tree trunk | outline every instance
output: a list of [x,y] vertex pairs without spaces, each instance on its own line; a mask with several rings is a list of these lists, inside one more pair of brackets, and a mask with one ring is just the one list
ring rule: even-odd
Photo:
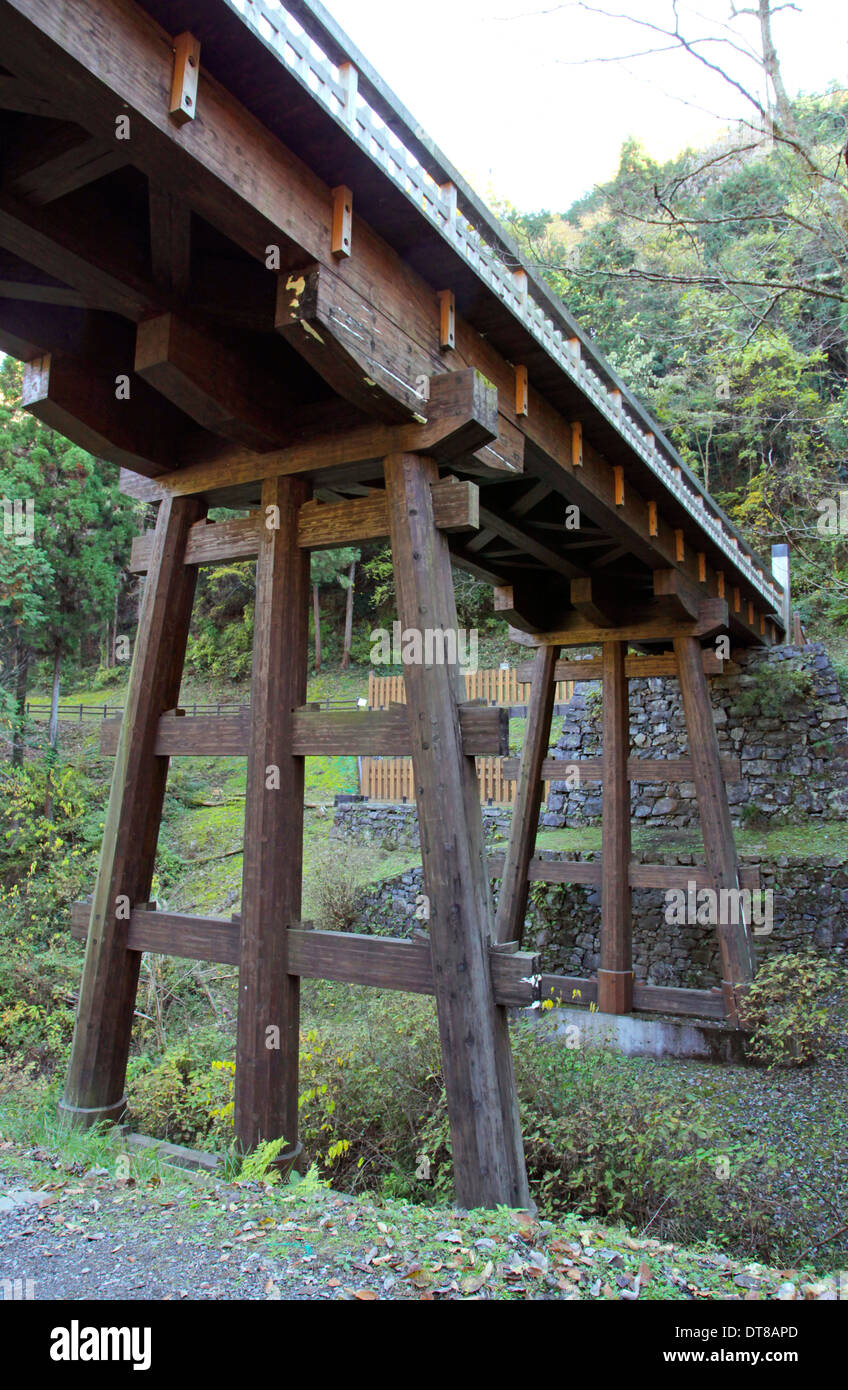
[[319,586],[313,583],[313,605],[314,627],[314,649],[315,653],[314,670],[316,674],[320,672],[321,668],[321,640],[320,621],[319,598]]
[[51,698],[51,705],[48,729],[48,739],[51,749],[55,750],[58,742],[58,710],[62,653],[61,645],[57,644],[54,653]]
[[15,645],[15,717],[12,750],[12,767],[22,767],[24,763],[24,730],[26,715],[26,702],[30,653],[23,641],[18,640]]
[[346,609],[343,650],[342,665],[342,670],[348,670],[350,663],[350,650],[352,639],[353,607],[355,586],[354,585],[356,565],[356,560],[351,562],[348,575],[349,583],[346,596]]

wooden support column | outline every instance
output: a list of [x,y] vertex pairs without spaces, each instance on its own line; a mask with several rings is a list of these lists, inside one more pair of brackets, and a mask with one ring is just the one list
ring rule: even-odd
[[[739,888],[739,867],[708,687],[702,662],[700,645],[696,638],[676,638],[674,645],[700,817],[707,865],[716,890]],[[719,922],[718,929],[726,1013],[733,1025],[740,1023],[736,988],[751,981],[756,970],[749,923]]]
[[535,846],[542,791],[542,767],[548,751],[556,685],[555,674],[558,651],[553,645],[538,648],[533,667],[533,674],[508,847],[506,853],[495,925],[495,942],[522,941],[529,888],[528,870]]
[[631,891],[629,881],[631,850],[630,786],[628,778],[629,736],[629,698],[625,663],[626,641],[603,642],[602,656],[603,728],[601,931],[600,967],[598,971],[598,1006],[600,1011],[613,1014],[629,1013],[632,1009],[633,992]]
[[[430,939],[443,1065],[452,1137],[456,1198],[461,1207],[527,1206],[530,1202],[519,1124],[506,1012],[494,1002],[488,955],[493,925],[474,760],[463,753],[458,712],[463,683],[459,666],[412,664],[404,669],[425,889],[430,905]],[[386,490],[399,619],[403,628],[456,630],[457,620],[447,540],[435,527],[431,486],[438,476],[435,462],[415,455],[398,454],[385,459]]]
[[60,1114],[69,1122],[86,1127],[103,1120],[118,1121],[127,1105],[124,1089],[141,953],[127,949],[130,909],[149,900],[169,759],[154,752],[160,716],[177,705],[197,571],[184,564],[189,528],[201,516],[201,502],[187,497],[161,501],[131,668],[124,718],[119,736],[90,921],[69,1069]]
[[307,621],[309,586],[309,555],[298,544],[298,514],[310,491],[307,481],[289,477],[266,480],[262,490],[263,530],[257,562],[252,681],[244,844],[235,1108],[235,1135],[243,1151],[282,1136],[288,1142],[277,1163],[290,1164],[300,1153],[297,1137],[299,1023],[299,979],[288,973],[287,930],[301,915],[304,759],[293,754],[294,710],[305,703],[307,678]]

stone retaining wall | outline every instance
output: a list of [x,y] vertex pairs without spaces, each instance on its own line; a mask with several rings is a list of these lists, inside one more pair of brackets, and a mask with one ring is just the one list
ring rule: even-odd
[[[844,954],[848,940],[848,865],[838,857],[781,856],[771,862],[743,855],[743,863],[759,864],[761,887],[774,893],[772,932],[755,936],[757,957],[812,948]],[[666,902],[662,889],[633,891],[634,969],[639,982],[706,989],[720,982],[716,930],[711,926],[670,924],[665,920]],[[599,959],[600,893],[594,885],[534,884],[525,935],[525,948],[539,950],[545,972],[591,975],[597,970]],[[365,893],[360,906],[360,930],[402,937],[421,925],[413,918],[417,898],[423,891],[421,869],[417,866]],[[636,862],[692,863],[694,855],[634,855]],[[551,859],[591,860],[591,854],[555,855]]]
[[[722,674],[709,680],[720,751],[741,760],[742,781],[728,784],[728,798],[735,821],[787,822],[799,816],[833,820],[848,816],[848,706],[829,658],[820,643],[800,647],[782,646],[738,652]],[[629,681],[632,757],[683,758],[689,751],[678,682],[673,677]],[[599,683],[578,683],[552,756],[568,762],[601,755],[600,725],[601,705]],[[697,802],[693,783],[632,784],[632,812],[634,819],[671,827],[698,826]],[[601,791],[598,783],[570,788],[563,783],[554,783],[540,822],[549,827],[596,823],[601,819]],[[785,669],[807,675],[810,692],[801,697],[792,694],[781,672]],[[768,711],[768,700],[777,698],[777,709]]]

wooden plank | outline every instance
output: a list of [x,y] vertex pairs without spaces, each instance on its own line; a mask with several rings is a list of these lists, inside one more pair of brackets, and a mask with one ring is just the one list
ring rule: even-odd
[[[557,861],[535,858],[530,860],[527,871],[528,880],[533,882],[599,884],[601,880],[601,859],[590,861]],[[487,863],[489,877],[497,879],[503,875],[505,859],[503,855],[489,856]]]
[[280,377],[264,370],[259,362],[247,360],[242,352],[232,350],[207,330],[201,332],[181,315],[167,313],[146,319],[138,325],[135,356],[135,372],[165,398],[205,428],[251,450],[266,451],[289,439],[298,413],[296,400]]
[[156,755],[155,744],[159,717],[178,697],[196,576],[183,562],[188,531],[202,504],[189,498],[161,503],[149,576],[145,587],[126,700],[127,717],[121,729],[107,811],[70,1060],[61,1113],[70,1122],[86,1127],[100,1120],[118,1120],[125,1107],[124,1087],[140,958],[126,948],[130,907],[149,900],[168,766],[167,759]]
[[[629,781],[651,784],[671,782],[690,782],[694,780],[694,767],[691,759],[651,759],[630,757],[627,763],[627,777]],[[578,783],[603,781],[603,758],[544,758],[539,775],[542,781],[561,782],[577,773]],[[737,758],[727,756],[720,759],[721,771],[726,782],[737,782],[741,780],[741,761]],[[518,780],[521,760],[512,758],[504,761],[502,775],[506,781]]]
[[[674,652],[644,656],[628,655],[625,660],[625,669],[628,679],[640,679],[677,676],[677,664]],[[556,681],[595,681],[601,679],[601,663],[599,658],[587,660],[561,660],[556,664]],[[701,653],[704,672],[708,675],[719,675],[723,673],[725,663],[709,648],[704,648]],[[521,684],[532,680],[533,663],[528,662],[516,666],[517,679]]]
[[189,203],[167,189],[150,180],[148,193],[151,262],[154,285],[164,293],[172,293],[185,298],[189,289],[191,274],[191,216]]
[[[388,535],[388,509],[385,494],[375,493],[368,497],[328,504],[309,502],[302,508],[299,521],[298,544],[311,549],[334,548]],[[435,525],[441,530],[459,532],[476,529],[479,521],[479,489],[471,481],[447,480],[432,484],[432,491]]]
[[[701,600],[698,620],[691,622],[675,623],[661,617],[650,617],[614,628],[616,640],[633,643],[655,642],[670,643],[677,639],[710,637],[727,625],[727,604],[720,599]],[[534,647],[549,644],[563,647],[601,644],[611,639],[611,630],[585,625],[576,614],[574,623],[555,631],[531,634],[510,628],[510,639],[522,645]]]
[[67,357],[54,357],[48,354],[25,365],[21,407],[81,447],[97,456],[144,474],[159,474],[173,463],[179,426],[179,415],[141,380],[130,383],[130,399],[117,399],[115,375]]
[[[409,665],[405,681],[415,780],[424,884],[430,907],[430,933],[437,1009],[452,1142],[456,1195],[460,1206],[528,1205],[529,1195],[518,1116],[506,1013],[493,1000],[488,953],[493,924],[489,887],[486,876],[481,813],[474,764],[466,757],[460,732],[459,705],[463,693],[459,667]],[[436,464],[409,454],[387,457],[385,471],[399,621],[407,628],[424,622],[450,631],[457,623],[447,542],[434,525],[430,485],[436,478]]]
[[[638,1011],[666,1013],[674,1015],[709,1018],[722,1018],[725,1013],[720,991],[662,987],[635,982],[633,989],[633,1008]],[[547,999],[561,1000],[563,1006],[587,1007],[597,1001],[597,980],[582,977],[543,974],[540,983],[540,996],[543,1001]]]
[[262,455],[249,451],[229,453],[214,462],[187,465],[156,479],[161,490],[174,495],[221,492],[267,477],[303,473],[315,479],[338,477],[343,480],[347,471],[356,463],[372,463],[393,450],[423,452],[449,463],[467,455],[467,450],[494,439],[500,424],[495,395],[477,373],[462,371],[431,382],[426,421],[396,426],[376,423],[342,431],[306,432],[301,441]]
[[[739,868],[729,808],[721,772],[719,751],[711,703],[697,645],[692,639],[677,639],[674,645],[686,722],[707,863],[717,889],[739,887]],[[750,923],[719,922],[718,931],[726,1006],[729,1020],[738,1025],[739,1014],[736,990],[754,978],[755,964]]]
[[[430,995],[435,992],[431,951],[429,941],[290,927],[286,930],[287,968],[290,975]],[[239,965],[241,921],[137,909],[131,915],[127,943],[129,951],[146,951],[183,958]],[[537,996],[537,987],[526,980],[538,974],[539,956],[524,951],[505,954],[490,947],[489,956],[493,990],[497,1003],[505,1007],[527,1007]],[[71,910],[71,937],[85,942],[90,904],[74,903]]]
[[[298,545],[308,549],[329,548],[388,535],[388,516],[385,496],[376,491],[371,496],[338,503],[322,504],[310,501],[301,508],[298,524]],[[253,558],[258,552],[265,519],[260,510],[244,518],[213,523],[204,521],[193,527],[189,536],[186,557],[186,564],[217,564],[223,561]],[[478,513],[478,487],[469,480],[449,479],[432,485],[434,512],[437,528],[454,533],[476,528]],[[150,531],[133,539],[129,570],[134,573],[145,573],[154,535]],[[145,500],[153,500],[154,493],[135,488],[132,495],[143,495]]]
[[262,485],[262,511],[272,508],[278,526],[264,528],[257,568],[244,842],[235,1099],[235,1135],[243,1151],[250,1151],[261,1141],[285,1137],[284,1156],[292,1156],[298,1144],[299,979],[288,971],[287,934],[280,925],[301,919],[304,763],[294,747],[294,710],[305,701],[307,681],[307,621],[309,590],[309,556],[297,546],[298,511],[310,495],[307,482],[299,479],[271,479]]
[[[326,711],[300,708],[292,713],[293,752],[298,756],[405,756],[412,752],[412,742],[404,708],[387,710]],[[245,756],[248,750],[250,715],[247,707],[244,712],[220,715],[178,716],[171,712],[162,716],[157,729],[155,749],[158,756]],[[466,706],[459,709],[459,727],[465,756],[486,755],[502,756],[508,749],[508,709]],[[100,729],[100,753],[110,756],[118,746],[121,718],[103,720]]]
[[611,640],[602,646],[603,724],[601,927],[600,936],[600,963],[598,971],[598,1007],[602,1013],[627,1014],[632,1008],[633,967],[632,958],[632,910],[629,871],[631,856],[631,805],[628,766],[630,743],[628,686],[625,670],[625,643]]
[[[650,889],[681,889],[686,891],[692,883],[698,891],[703,888],[715,888],[715,881],[706,865],[679,865],[645,864],[633,862],[628,867],[628,878],[631,888]],[[529,882],[600,884],[602,880],[602,860],[600,856],[590,861],[530,859],[527,872]],[[760,872],[758,866],[745,865],[740,868],[740,886],[757,892],[760,885]],[[488,858],[488,873],[491,878],[500,879],[503,873],[505,859],[503,855],[495,855]]]
[[529,889],[527,871],[534,852],[542,789],[541,769],[550,744],[555,688],[554,672],[558,653],[555,647],[543,647],[537,651],[521,757],[518,767],[514,808],[495,921],[495,942],[522,941]]
[[[202,918],[185,914],[135,908],[131,914],[127,939],[127,949],[131,951],[146,951],[183,958],[214,962],[238,966],[240,958],[240,924],[228,919]],[[71,922],[71,935],[77,939],[87,940],[89,904],[80,903],[72,905]]]
[[675,569],[658,569],[653,572],[653,589],[657,608],[673,621],[689,621],[698,619],[701,597],[696,585],[690,583]]

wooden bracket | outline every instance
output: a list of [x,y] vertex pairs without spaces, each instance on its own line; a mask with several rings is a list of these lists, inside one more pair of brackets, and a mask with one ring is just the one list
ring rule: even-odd
[[583,463],[583,447],[582,424],[578,421],[573,421],[570,426],[571,432],[571,463],[573,468],[582,467]]
[[352,237],[352,218],[353,196],[349,188],[341,184],[332,190],[332,220],[331,253],[337,257],[349,257],[351,253]]
[[647,505],[648,515],[648,530],[650,538],[656,538],[658,535],[658,510],[656,501],[648,501]]
[[441,290],[438,294],[440,309],[440,348],[444,350],[453,349],[455,345],[455,296],[452,290]]
[[624,467],[616,464],[613,468],[615,505],[621,508],[625,503],[624,480]]
[[174,64],[170,97],[169,113],[175,123],[182,125],[194,119],[196,112],[197,95],[200,65],[200,42],[190,32],[186,31],[176,37],[174,41]]
[[526,366],[520,365],[515,367],[515,411],[517,416],[526,417],[529,412],[529,404],[528,395],[529,391],[528,380],[528,371]]

